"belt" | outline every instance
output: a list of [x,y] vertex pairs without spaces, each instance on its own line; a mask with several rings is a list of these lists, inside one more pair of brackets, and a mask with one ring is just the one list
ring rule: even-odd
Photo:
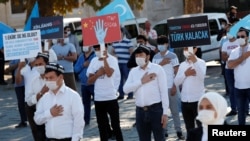
[[71,141],[71,138],[66,138],[60,139],[48,138],[47,141]]
[[147,111],[152,108],[159,106],[160,106],[161,108],[162,104],[161,102],[157,103],[154,103],[154,104],[142,107],[137,106],[137,108],[141,109],[145,111]]

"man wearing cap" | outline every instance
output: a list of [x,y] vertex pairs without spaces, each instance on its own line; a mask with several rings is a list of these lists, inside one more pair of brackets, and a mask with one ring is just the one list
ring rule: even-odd
[[94,84],[94,101],[97,120],[100,136],[100,140],[103,141],[107,141],[109,136],[107,131],[109,130],[109,123],[108,114],[109,116],[111,121],[111,125],[117,141],[123,141],[123,136],[121,131],[120,122],[119,111],[119,107],[117,99],[117,91],[119,86],[120,80],[120,73],[118,64],[118,60],[113,56],[107,53],[107,45],[105,45],[105,49],[102,53],[100,50],[100,45],[95,45],[93,47],[95,51],[96,57],[92,59],[88,68],[86,74],[89,78],[88,79],[88,83],[90,84]]
[[63,77],[64,69],[61,65],[54,63],[49,63],[46,67],[45,74],[44,79],[45,77],[45,85],[48,87],[49,91],[42,96],[37,104],[37,109],[34,118],[35,122],[39,125],[45,124],[45,129],[46,133],[47,141],[79,141],[82,137],[85,123],[83,119],[84,112],[80,95],[75,91],[65,85]]
[[41,75],[37,75],[33,77],[31,81],[32,87],[29,88],[31,89],[27,89],[27,91],[26,95],[27,99],[26,100],[27,104],[26,108],[27,116],[33,136],[35,141],[44,141],[46,138],[45,133],[45,129],[44,125],[37,125],[34,121],[33,117],[36,110],[36,105],[37,103],[44,93],[48,91],[48,89],[45,85],[44,78],[45,66],[48,62],[49,58],[49,55],[46,53],[38,53],[37,57],[35,58],[34,67],[34,69]]
[[70,87],[71,88],[76,91],[77,90],[76,85],[74,71],[73,66],[73,62],[76,61],[77,57],[76,49],[72,43],[69,43],[69,39],[67,36],[67,32],[64,32],[64,38],[62,39],[58,39],[58,43],[52,46],[52,48],[55,52],[57,56],[58,62],[57,60],[58,64],[59,64],[63,66],[65,70],[64,73],[63,73],[66,86]]
[[231,53],[228,59],[228,68],[234,70],[234,74],[235,84],[234,82],[235,90],[235,94],[237,102],[238,114],[238,121],[239,125],[245,125],[246,123],[246,111],[248,111],[248,106],[246,106],[250,100],[250,77],[248,77],[250,68],[250,46],[248,42],[249,40],[249,30],[245,29],[246,28],[241,27],[238,32],[237,35],[237,40],[239,44],[239,47],[235,48]]
[[124,85],[123,89],[125,93],[133,92],[135,96],[136,112],[136,126],[140,141],[147,141],[151,140],[151,132],[154,136],[154,140],[161,141],[165,140],[164,132],[164,128],[165,128],[168,120],[167,111],[169,107],[168,88],[166,87],[167,83],[166,75],[163,69],[160,65],[150,62],[150,50],[148,47],[140,45],[134,52],[135,54],[135,59],[138,66],[131,69],[127,80]]

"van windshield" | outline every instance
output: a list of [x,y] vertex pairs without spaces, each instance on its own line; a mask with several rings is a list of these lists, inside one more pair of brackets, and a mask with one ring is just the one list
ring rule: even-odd
[[135,24],[131,24],[133,25],[126,25],[124,26],[130,35],[130,36],[131,37],[127,36],[128,39],[136,38],[138,35],[138,33],[137,28]]

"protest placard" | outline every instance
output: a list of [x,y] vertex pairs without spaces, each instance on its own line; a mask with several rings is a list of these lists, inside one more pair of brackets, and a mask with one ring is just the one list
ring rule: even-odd
[[110,14],[101,16],[97,16],[89,18],[82,19],[81,24],[82,24],[83,42],[84,46],[90,46],[100,44],[100,42],[103,42],[99,40],[104,38],[104,43],[110,43],[121,40],[121,32],[120,27],[119,18],[117,13],[113,13],[115,14]]
[[3,34],[4,53],[5,60],[23,59],[28,58],[36,57],[39,51],[40,53],[41,51],[41,41],[40,30],[31,30],[33,31],[17,32],[13,33]]
[[46,17],[36,18],[32,18],[31,23],[32,30],[39,30],[40,28],[41,35],[41,39],[50,39],[63,38],[63,17],[61,16],[55,16],[51,17]]
[[208,21],[208,17],[206,16],[198,16],[196,17],[181,18],[175,19],[169,19],[167,20],[169,29],[169,32],[170,46],[174,48],[182,47],[195,46],[202,45],[206,45],[211,44],[210,35],[210,31]]

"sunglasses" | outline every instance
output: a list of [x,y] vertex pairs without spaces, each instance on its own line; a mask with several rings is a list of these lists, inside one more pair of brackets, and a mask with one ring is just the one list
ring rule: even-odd
[[245,38],[247,36],[242,36],[244,35],[241,36],[237,36],[237,38]]

